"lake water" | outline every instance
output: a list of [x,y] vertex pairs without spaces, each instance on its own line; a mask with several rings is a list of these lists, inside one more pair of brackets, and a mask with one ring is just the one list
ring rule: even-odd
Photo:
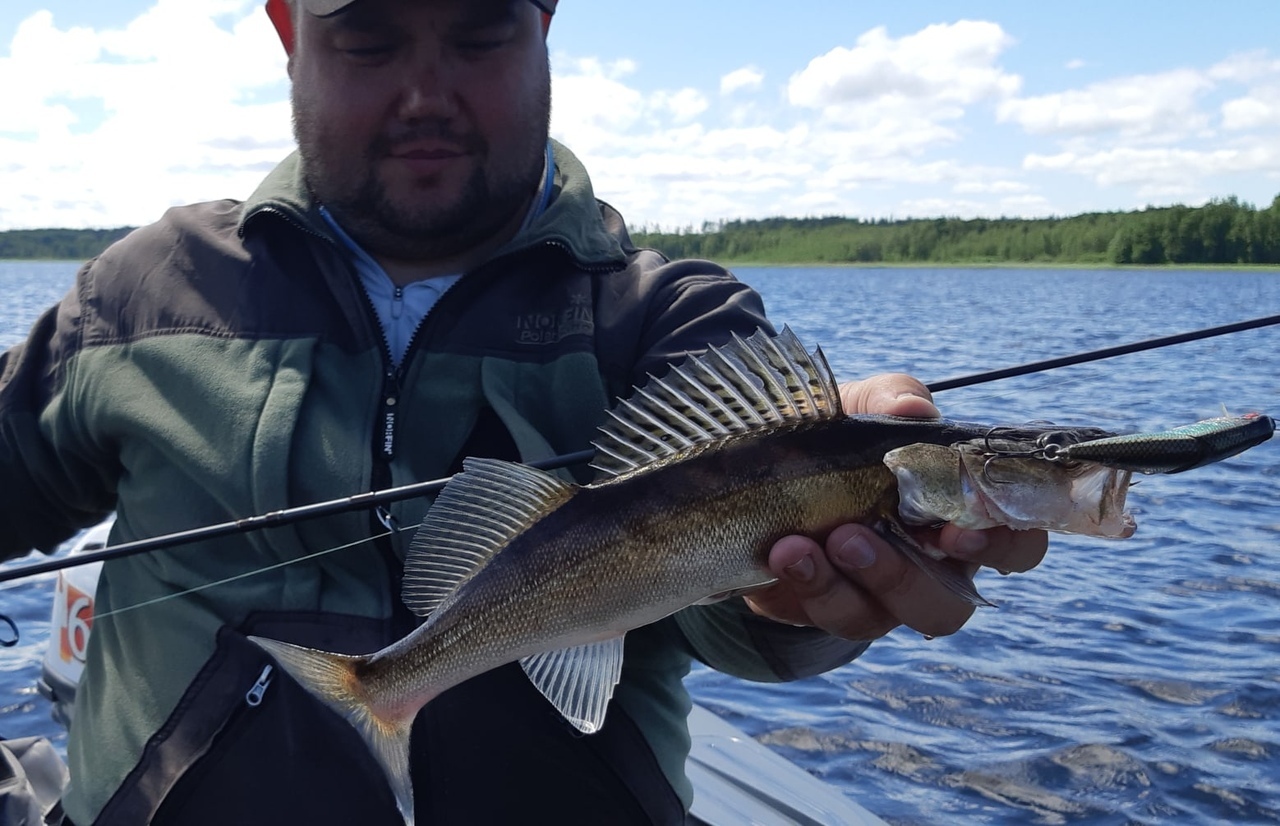
[[[977,584],[1000,608],[983,610],[956,636],[931,640],[901,629],[876,644],[859,661],[818,678],[782,686],[751,685],[699,668],[688,680],[698,700],[894,824],[974,823],[991,824],[1279,823],[1280,804],[1280,441],[1275,440],[1231,460],[1184,475],[1143,479],[1129,494],[1139,533],[1125,542],[1055,536],[1047,560],[1031,574],[1004,578],[984,573]],[[932,381],[1280,312],[1280,272],[741,268],[737,274],[764,294],[772,319],[789,324],[809,345],[820,344],[841,379],[898,370]],[[940,394],[937,402],[949,416],[995,422],[1047,420],[1127,431],[1175,426],[1229,411],[1280,414],[1280,329],[1267,328]],[[33,684],[47,637],[51,576],[10,585],[0,592],[0,610],[20,622],[20,646],[0,651],[0,736],[58,735]],[[70,286],[76,265],[0,262],[0,347],[19,341],[36,315]]]

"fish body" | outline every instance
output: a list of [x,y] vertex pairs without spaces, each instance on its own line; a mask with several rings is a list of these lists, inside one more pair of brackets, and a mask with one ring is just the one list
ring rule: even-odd
[[354,724],[381,762],[407,820],[413,819],[408,762],[408,732],[419,709],[441,692],[487,670],[518,660],[533,683],[571,724],[587,734],[599,728],[621,671],[624,634],[691,605],[766,586],[773,581],[766,559],[775,540],[789,534],[820,536],[846,522],[868,523],[941,582],[977,604],[984,602],[965,575],[928,555],[899,522],[897,480],[882,459],[903,445],[977,443],[1022,450],[1044,444],[1063,446],[1114,436],[1105,430],[1038,425],[1002,429],[962,422],[843,414],[835,381],[820,350],[810,355],[788,329],[773,338],[762,332],[676,366],[615,407],[595,444],[598,481],[582,487],[524,465],[472,457],[441,492],[413,540],[405,563],[403,598],[424,621],[414,632],[377,653],[348,657],[253,637],[297,680]]

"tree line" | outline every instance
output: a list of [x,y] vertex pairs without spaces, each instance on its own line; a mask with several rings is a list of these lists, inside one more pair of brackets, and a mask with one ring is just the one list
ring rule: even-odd
[[1212,201],[1201,207],[1174,206],[1127,212],[1090,213],[1066,218],[1022,219],[971,219],[949,218],[888,220],[864,220],[836,217],[802,219],[780,218],[705,223],[699,231],[689,227],[673,232],[641,227],[631,230],[636,246],[656,248],[671,258],[705,258],[743,263],[895,263],[1016,263],[1110,265],[1233,264],[1280,265],[1280,194],[1267,209],[1258,209],[1233,197]]
[[0,260],[10,259],[41,260],[86,260],[97,256],[108,246],[128,234],[133,228],[124,227],[113,229],[92,229],[86,230],[56,229],[18,230],[0,232]]
[[[1109,265],[1230,264],[1280,265],[1280,194],[1263,210],[1233,197],[1212,201],[1200,207],[1174,206],[1127,212],[1090,213],[1064,218],[1024,219],[964,219],[956,218],[864,220],[838,217],[737,220],[703,224],[699,231],[690,226],[675,232],[646,227],[631,228],[636,245],[655,248],[672,258],[704,258],[743,263],[793,264],[808,263],[936,263],[1004,263]],[[94,257],[133,228],[94,230],[49,229],[0,232],[0,259],[43,259],[84,260]]]

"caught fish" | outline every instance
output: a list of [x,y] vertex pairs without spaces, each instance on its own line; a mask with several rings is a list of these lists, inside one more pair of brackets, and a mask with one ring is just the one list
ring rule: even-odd
[[622,667],[624,634],[689,606],[770,585],[767,556],[775,540],[792,533],[820,536],[849,521],[869,524],[948,587],[976,603],[985,603],[961,571],[930,556],[901,523],[896,478],[883,461],[889,451],[907,445],[1002,444],[1024,450],[1050,444],[1060,448],[1114,436],[1105,430],[1038,425],[993,429],[987,425],[869,415],[844,415],[835,380],[820,350],[810,355],[788,329],[773,338],[762,332],[690,359],[619,404],[595,441],[597,481],[583,487],[520,464],[471,457],[441,492],[411,544],[405,565],[403,599],[424,621],[413,633],[380,651],[362,656],[339,655],[254,637],[295,678],[357,727],[384,768],[407,820],[413,817],[408,758],[409,730],[419,709],[443,691],[487,670],[518,660],[533,683],[574,727],[587,734],[600,728]]

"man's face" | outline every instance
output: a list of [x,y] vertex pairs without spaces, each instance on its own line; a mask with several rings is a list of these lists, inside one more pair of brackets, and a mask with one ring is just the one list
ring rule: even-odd
[[360,0],[338,15],[322,19],[300,12],[297,21],[297,45],[290,62],[294,124],[307,183],[350,234],[375,255],[429,262],[458,255],[492,238],[525,210],[542,174],[550,111],[550,76],[538,9],[526,0]]

